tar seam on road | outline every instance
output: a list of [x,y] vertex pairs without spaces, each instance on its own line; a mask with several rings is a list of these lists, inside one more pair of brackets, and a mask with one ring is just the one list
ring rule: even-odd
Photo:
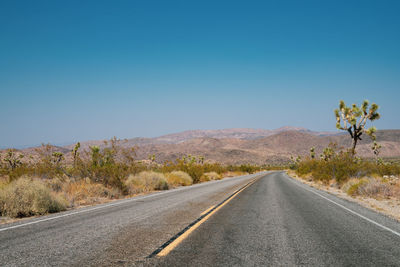
[[214,213],[221,208],[241,192],[248,187],[253,184],[262,177],[266,176],[264,175],[261,176],[257,177],[242,187],[237,190],[225,199],[223,201],[202,213],[200,217],[195,220],[171,238],[157,249],[150,254],[147,258],[152,258],[156,256],[165,256],[171,251],[185,238],[184,235],[187,235],[194,230],[210,217]]
[[[115,203],[106,204],[104,205],[91,208],[73,212],[68,213],[51,217],[30,222],[24,223],[2,228],[0,228],[0,232],[18,228],[43,222],[49,221],[57,219],[74,215],[98,210],[114,206],[117,206],[131,202],[137,202],[143,199],[154,197],[166,194],[168,194],[175,191],[166,191],[141,197],[136,197],[125,200],[119,201]],[[179,188],[176,191],[180,191],[181,190],[185,188]],[[240,177],[242,176],[237,176]]]
[[[312,190],[306,187],[301,186],[294,181],[292,177],[290,180],[290,181],[300,187],[324,199],[330,202],[347,211],[371,223],[381,228],[394,234],[395,235],[400,237],[400,233],[385,226],[379,223],[360,214],[336,202]],[[289,176],[288,176],[289,178],[291,177]]]

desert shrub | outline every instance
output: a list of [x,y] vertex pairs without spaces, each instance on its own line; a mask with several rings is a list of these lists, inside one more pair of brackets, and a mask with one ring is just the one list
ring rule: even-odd
[[332,179],[334,179],[340,184],[344,183],[350,178],[360,178],[366,176],[370,176],[376,173],[381,175],[385,173],[392,173],[396,168],[392,166],[388,167],[363,159],[352,157],[348,152],[341,152],[339,153],[334,153],[328,157],[323,157],[320,159],[306,159],[299,162],[296,168],[296,173],[301,176],[307,174],[311,174],[312,178],[316,180],[327,182]]
[[173,172],[165,174],[165,176],[169,185],[175,186],[179,186],[180,185],[185,186],[193,184],[193,179],[186,173],[182,171],[173,171]]
[[247,164],[243,164],[238,167],[238,170],[245,173],[250,173],[250,174],[254,173],[258,171],[260,171],[261,168],[259,166]]
[[220,180],[222,177],[218,173],[214,172],[206,172],[208,173],[204,173],[201,177],[200,181],[203,182],[213,180]]
[[87,205],[92,204],[97,202],[103,198],[112,199],[120,197],[121,193],[118,189],[114,188],[106,188],[103,184],[99,183],[95,183],[91,182],[89,178],[78,181],[65,183],[63,186],[63,191],[66,195],[66,197],[70,202],[70,206],[81,205]]
[[130,193],[136,193],[149,191],[156,190],[167,190],[169,187],[168,183],[164,175],[164,174],[152,171],[143,171],[136,175],[130,175],[127,180],[126,183]]
[[47,187],[49,187],[52,191],[59,192],[63,190],[63,187],[65,183],[66,179],[62,177],[58,176],[52,179],[48,179],[44,181]]
[[386,198],[391,196],[392,194],[392,190],[389,184],[383,182],[377,179],[370,178],[368,183],[364,184],[363,185],[359,187],[358,191],[360,195],[362,195],[372,197],[384,197]]
[[307,160],[300,161],[297,166],[296,173],[299,175],[305,175],[310,173],[314,171],[317,167],[319,162],[317,160],[313,159],[305,159]]
[[343,185],[342,189],[348,194],[352,196],[356,196],[357,195],[361,196],[376,197],[389,197],[393,194],[391,186],[383,180],[379,179],[371,178],[364,178],[360,179],[352,179]]
[[360,195],[359,190],[360,187],[369,183],[368,179],[364,179],[366,178],[362,179],[351,179],[344,184],[342,188],[347,194],[352,196],[359,195]]
[[40,215],[65,210],[68,204],[67,204],[66,200],[59,196],[52,193],[49,188],[46,187],[44,183],[37,180],[33,180],[28,178],[21,178],[12,182],[0,190],[0,203],[1,207],[0,209],[2,214],[11,217],[23,217],[35,215]]
[[7,182],[5,179],[1,179],[0,177],[0,190],[1,190],[6,186],[7,186],[8,183]]
[[199,157],[197,158],[193,156],[189,155],[189,156],[178,159],[174,162],[165,162],[159,170],[164,173],[168,173],[174,171],[181,171],[185,172],[192,177],[194,183],[199,183],[204,173],[213,172],[220,174],[225,172],[231,168],[239,169],[239,166],[236,167],[232,166],[222,166],[221,164],[217,163],[204,162],[204,157]]

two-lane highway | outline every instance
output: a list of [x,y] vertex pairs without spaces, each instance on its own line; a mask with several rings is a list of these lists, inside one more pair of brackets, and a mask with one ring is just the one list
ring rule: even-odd
[[[106,266],[158,265],[163,266],[288,266],[301,265],[324,266],[400,266],[400,224],[396,221],[355,204],[310,187],[290,178],[283,171],[261,175],[258,180],[256,175],[233,178],[187,187],[74,211],[38,218],[0,227],[0,263],[5,266],[47,266],[51,265]],[[189,225],[187,232],[181,231]]]
[[152,263],[168,266],[288,266],[306,265],[311,266],[400,266],[400,223],[363,208],[356,204],[348,202],[302,184],[283,173],[278,172],[266,176],[245,190],[211,218],[205,222],[185,240],[165,257],[156,258]]

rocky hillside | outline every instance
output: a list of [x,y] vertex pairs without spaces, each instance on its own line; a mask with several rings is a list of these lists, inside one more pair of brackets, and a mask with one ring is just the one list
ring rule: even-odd
[[[178,157],[189,154],[196,155],[203,155],[208,159],[228,164],[247,163],[268,164],[288,161],[291,156],[303,155],[308,155],[310,147],[315,147],[317,153],[321,153],[323,149],[331,143],[337,143],[339,147],[347,148],[351,145],[351,141],[348,135],[335,135],[323,136],[301,131],[284,131],[267,137],[248,140],[233,138],[222,138],[220,139],[207,137],[191,139],[177,144],[167,144],[140,146],[137,149],[137,154],[139,158],[145,159],[148,155],[155,154],[158,161],[172,160]],[[378,132],[377,139],[382,146],[381,157],[400,157],[400,130],[384,130]],[[361,141],[356,152],[361,156],[366,157],[374,157],[370,147],[372,143],[369,137],[365,137],[365,140]]]
[[[313,132],[303,128],[284,127],[276,130],[241,129],[209,130],[203,130],[190,131],[153,138],[134,138],[123,141],[122,145],[126,147],[135,146],[138,160],[147,160],[150,155],[155,154],[157,162],[161,163],[168,160],[172,161],[185,155],[192,155],[203,156],[208,160],[229,164],[249,163],[268,164],[287,162],[291,156],[308,155],[310,147],[315,147],[317,155],[330,143],[337,143],[339,147],[348,148],[351,144],[350,137],[346,134]],[[400,130],[380,130],[377,134],[377,140],[382,146],[381,157],[400,157]],[[363,157],[373,157],[371,149],[371,139],[365,135],[358,147],[357,154]],[[104,141],[81,142],[83,151],[93,145],[105,146]],[[54,147],[54,151],[66,153],[71,150],[72,146]],[[23,149],[25,154],[31,155],[35,153],[35,148]]]

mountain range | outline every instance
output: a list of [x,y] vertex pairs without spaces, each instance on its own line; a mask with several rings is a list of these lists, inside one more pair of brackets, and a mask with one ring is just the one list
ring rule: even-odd
[[[288,162],[291,156],[304,156],[309,154],[310,147],[314,147],[317,154],[321,153],[323,149],[331,143],[336,143],[340,149],[350,147],[351,143],[350,135],[343,132],[316,132],[304,128],[287,126],[273,130],[240,128],[216,130],[194,130],[171,134],[153,138],[134,138],[123,140],[120,144],[125,147],[135,146],[136,150],[136,156],[138,160],[147,160],[149,156],[154,154],[157,162],[172,161],[185,155],[204,156],[206,160],[218,162],[225,164],[239,164],[243,163],[260,164],[274,164]],[[390,158],[400,157],[400,130],[378,130],[377,135],[377,140],[382,146],[380,156]],[[357,155],[364,157],[374,157],[371,149],[372,141],[368,136],[364,136],[357,148]],[[87,150],[90,146],[97,145],[101,147],[106,146],[103,139],[91,141],[81,142],[81,150]],[[73,145],[59,147],[52,148],[66,154],[72,149]],[[30,154],[35,153],[33,147],[21,150],[25,153]]]

